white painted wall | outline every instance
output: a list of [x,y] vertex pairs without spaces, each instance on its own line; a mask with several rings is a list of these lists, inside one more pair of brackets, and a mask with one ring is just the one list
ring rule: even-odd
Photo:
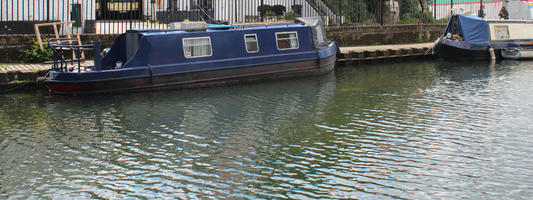
[[[96,0],[0,0],[0,21],[71,21],[72,4],[81,4],[82,27],[71,30],[76,33],[82,33],[85,26],[85,20],[96,20]],[[229,24],[246,22],[246,18],[255,17],[259,18],[260,15],[256,8],[261,4],[261,0],[213,0],[214,15],[213,18],[217,20],[229,22]],[[291,5],[302,5],[302,16],[307,17],[320,16],[305,0],[264,0],[264,4],[269,5],[281,5],[285,6],[287,12],[292,12]],[[152,5],[151,0],[143,0],[142,7],[143,15],[147,16],[151,16],[151,19],[156,19],[157,11],[164,11],[168,9],[168,0],[160,0],[158,5],[157,0]],[[190,0],[175,0],[177,3],[178,10],[184,11],[191,10]],[[111,26],[116,26],[119,22],[106,20],[98,23],[106,23],[113,24],[106,28],[99,26],[96,28],[112,30]],[[142,22],[138,22],[134,28],[143,28]],[[120,27],[119,31],[126,30]],[[130,27],[129,24],[123,26]]]
[[[260,16],[257,8],[260,4],[262,0],[213,0],[213,7],[216,8],[215,12],[213,17],[217,20],[226,21],[230,23],[234,23],[245,22],[246,16]],[[282,5],[286,7],[286,12],[292,12],[291,6],[295,4],[298,5],[302,5],[302,16],[318,16],[319,14],[304,0],[264,0],[264,4],[273,6],[274,5]],[[178,10],[183,11],[190,10],[196,8],[191,8],[190,0],[177,0]],[[161,4],[161,8],[155,9],[158,11],[165,11],[168,7],[168,2],[164,0]]]
[[[230,23],[234,23],[245,22],[247,16],[250,17],[255,16],[259,17],[260,15],[256,8],[261,4],[261,0],[214,0],[214,7],[220,8],[215,10],[214,16],[216,20],[226,21]],[[281,5],[285,6],[287,12],[292,12],[291,5],[302,5],[302,16],[320,16],[305,0],[298,0],[294,1],[290,0],[264,0],[264,4],[273,6],[274,5]]]
[[[533,10],[528,8],[528,2],[526,1],[512,0],[507,3],[506,7],[509,13],[509,19],[533,19],[532,14]],[[503,2],[491,2],[487,3],[483,2],[485,15],[485,19],[499,19],[498,13],[503,5]],[[476,16],[480,7],[480,3],[471,3],[469,4],[453,4],[453,14],[459,14],[464,13],[470,10]],[[436,11],[437,9],[437,19],[449,18],[450,12],[450,5],[438,5]],[[433,13],[433,6],[430,6],[430,9]]]
[[95,19],[95,0],[0,0],[0,21],[40,21],[51,20],[66,21],[71,19],[70,13],[72,4],[80,3],[82,6],[82,20],[91,20]]
[[[81,3],[82,7],[82,20],[95,20],[96,10],[96,0],[0,0],[0,21],[43,21],[47,20],[66,21],[71,20],[71,4]],[[246,16],[259,16],[257,8],[260,4],[261,0],[214,0],[213,5],[215,9],[215,19],[232,23],[239,22],[244,22]],[[286,12],[290,12],[293,4],[302,5],[302,15],[307,17],[312,16],[318,16],[318,13],[304,0],[263,0],[266,5],[282,5],[286,7]],[[155,20],[157,11],[165,11],[168,7],[168,0],[161,0],[160,5],[156,3],[152,4],[150,0],[143,0],[142,10],[144,15],[151,16]],[[191,10],[190,0],[177,0],[178,10],[184,11]]]

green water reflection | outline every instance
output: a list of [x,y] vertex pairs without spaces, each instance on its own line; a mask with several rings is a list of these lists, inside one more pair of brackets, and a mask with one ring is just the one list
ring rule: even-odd
[[337,68],[334,73],[310,78],[266,82],[249,85],[114,95],[79,97],[52,96],[26,93],[0,96],[2,104],[0,115],[0,198],[180,198],[184,199],[227,198],[287,198],[294,199],[317,198],[344,199],[391,198],[409,199],[490,198],[525,198],[533,195],[533,185],[529,178],[533,173],[533,160],[527,156],[533,152],[530,120],[533,115],[530,99],[533,95],[530,78],[533,73],[533,62],[473,63],[452,63],[436,61],[388,63]]

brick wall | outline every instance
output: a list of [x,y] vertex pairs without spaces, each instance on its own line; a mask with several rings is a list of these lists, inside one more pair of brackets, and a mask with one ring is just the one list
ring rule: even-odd
[[340,46],[353,46],[372,45],[395,44],[402,44],[415,43],[432,42],[441,36],[446,26],[445,24],[407,24],[403,25],[368,25],[354,26],[332,27],[328,27],[326,30],[328,39],[338,42]]

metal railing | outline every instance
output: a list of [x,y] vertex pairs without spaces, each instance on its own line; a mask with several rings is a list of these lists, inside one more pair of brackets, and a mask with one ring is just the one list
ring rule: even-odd
[[[25,34],[34,34],[34,24],[54,22],[75,21],[75,23],[66,27],[61,27],[59,32],[68,27],[73,34],[81,33],[98,34],[117,34],[122,33],[129,29],[167,29],[169,23],[180,21],[205,21],[211,23],[229,24],[270,21],[289,19],[300,16],[305,17],[312,17],[321,16],[327,25],[331,26],[357,24],[386,24],[397,23],[403,16],[397,1],[375,0],[0,0],[0,35]],[[444,16],[450,11],[443,9],[432,9],[431,4],[424,5],[428,10],[433,11],[434,16]],[[418,12],[419,8],[418,1],[412,0],[407,11]],[[54,30],[50,28],[39,31],[43,33],[52,34]]]
[[[52,38],[47,42],[48,46],[53,52],[53,61],[52,70],[56,71],[67,72],[75,72],[79,73],[83,71],[97,70],[101,70],[100,43],[96,42],[92,44],[81,45],[70,43],[69,44],[70,38]],[[94,66],[90,67],[85,67],[82,70],[81,61],[81,55],[84,50],[93,50],[94,54]],[[66,58],[66,56],[69,52],[71,55],[70,59]],[[61,43],[61,41],[68,42],[66,43]]]

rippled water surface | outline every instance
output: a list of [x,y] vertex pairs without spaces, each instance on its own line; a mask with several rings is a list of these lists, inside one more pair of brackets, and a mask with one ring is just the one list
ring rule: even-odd
[[12,94],[0,96],[0,199],[78,199],[82,198],[131,199],[157,198],[166,199],[400,199],[528,199],[533,196],[533,62],[471,63],[449,63],[438,61],[428,61],[339,67],[331,74],[309,78],[224,87],[128,94],[124,95],[80,97],[49,96],[40,94]]

